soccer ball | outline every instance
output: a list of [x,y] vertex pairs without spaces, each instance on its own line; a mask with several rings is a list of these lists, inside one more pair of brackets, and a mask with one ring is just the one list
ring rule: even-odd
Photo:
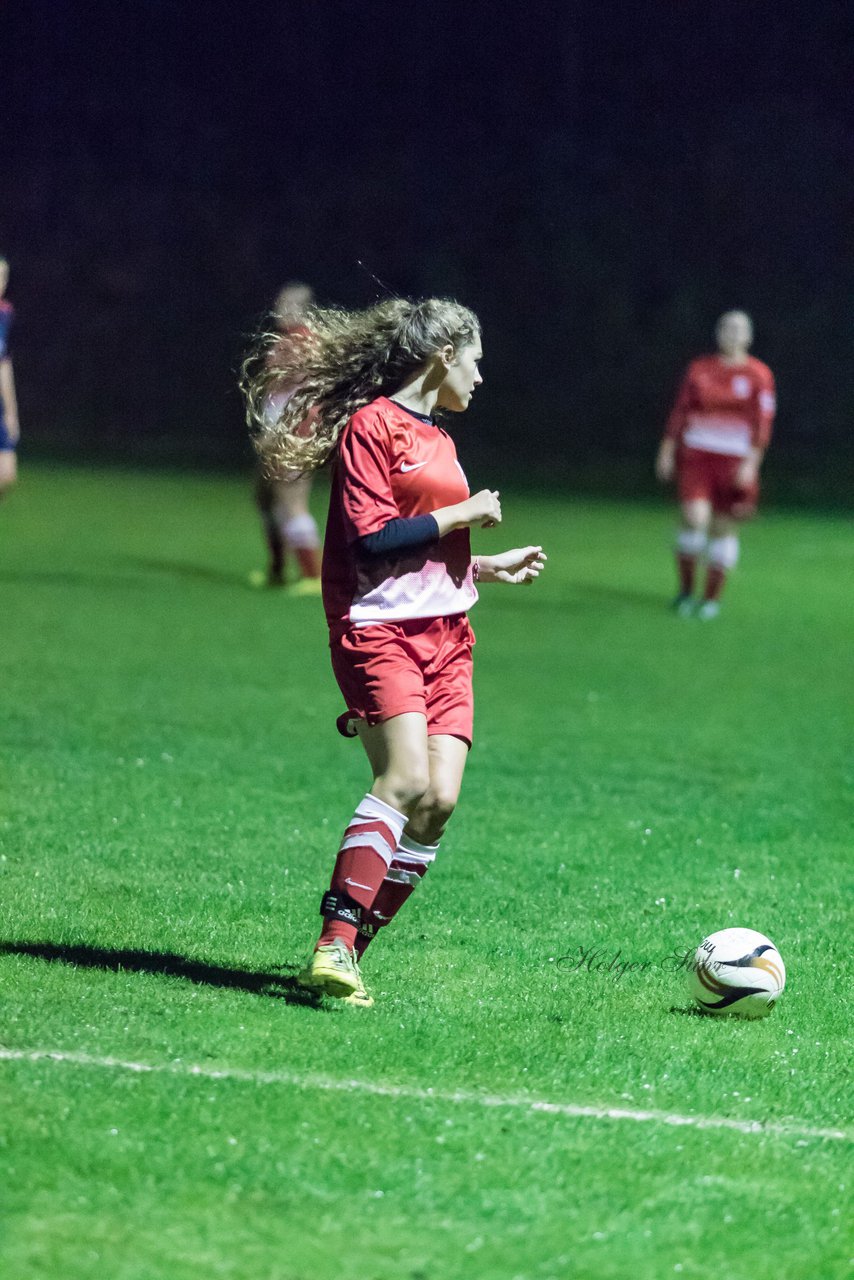
[[784,962],[775,946],[769,938],[753,930],[741,928],[728,928],[710,935],[698,946],[688,969],[688,985],[691,996],[704,1011],[713,1014],[736,1015],[747,1018],[757,1018],[769,1015],[784,988],[786,977]]

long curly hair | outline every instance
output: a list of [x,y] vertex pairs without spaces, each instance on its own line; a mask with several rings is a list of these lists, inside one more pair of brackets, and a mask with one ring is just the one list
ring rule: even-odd
[[246,402],[247,420],[256,449],[270,474],[288,471],[308,472],[319,468],[330,457],[348,420],[361,408],[379,396],[393,393],[434,354],[449,344],[457,351],[479,339],[480,325],[475,313],[452,300],[432,298],[416,302],[392,298],[360,311],[309,307],[302,327],[288,335],[273,332],[263,333],[243,364],[240,383]]

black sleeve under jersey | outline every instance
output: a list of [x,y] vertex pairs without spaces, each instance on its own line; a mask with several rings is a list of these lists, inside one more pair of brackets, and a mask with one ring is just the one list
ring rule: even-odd
[[432,513],[413,517],[400,517],[391,519],[379,530],[358,539],[356,544],[360,554],[369,557],[387,557],[412,548],[425,545],[437,540],[439,536],[439,527]]

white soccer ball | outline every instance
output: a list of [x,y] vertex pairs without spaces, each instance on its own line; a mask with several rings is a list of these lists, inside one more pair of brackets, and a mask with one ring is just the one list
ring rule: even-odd
[[710,935],[698,946],[688,970],[688,985],[691,996],[704,1011],[713,1014],[735,1015],[747,1018],[757,1018],[769,1015],[785,986],[786,976],[784,963],[776,947],[769,938],[753,930],[741,928],[728,928]]

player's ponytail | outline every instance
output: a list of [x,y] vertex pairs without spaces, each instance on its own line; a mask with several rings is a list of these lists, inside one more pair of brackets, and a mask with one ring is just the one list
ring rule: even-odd
[[246,400],[247,418],[256,448],[271,474],[284,470],[309,471],[319,468],[334,451],[343,428],[355,412],[380,395],[393,393],[434,354],[449,344],[457,350],[477,340],[480,328],[476,315],[455,301],[431,298],[415,303],[402,299],[385,300],[362,312],[310,307],[305,319],[305,329],[293,335],[264,334],[242,366],[241,386]]

